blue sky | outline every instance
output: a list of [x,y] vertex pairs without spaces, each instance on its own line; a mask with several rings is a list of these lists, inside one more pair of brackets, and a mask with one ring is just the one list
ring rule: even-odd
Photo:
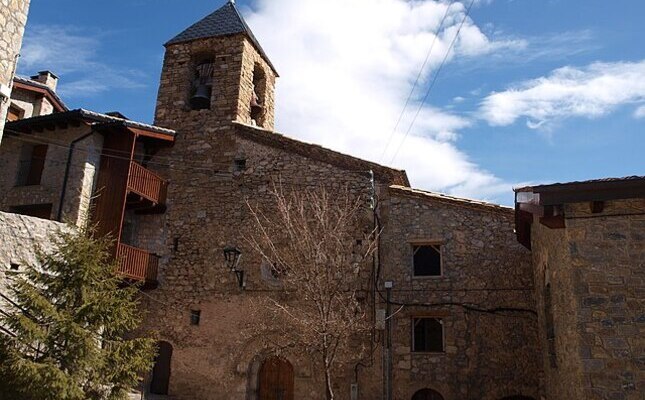
[[[469,0],[456,1],[352,0],[238,0],[238,6],[281,74],[277,90],[277,129],[285,134],[406,170],[416,187],[511,204],[513,185],[644,174],[645,124],[645,30],[645,2],[637,0],[612,1],[578,0],[476,0],[468,18],[464,19]],[[223,0],[114,0],[110,1],[32,0],[19,74],[28,75],[47,68],[60,75],[60,93],[69,106],[102,111],[118,110],[134,120],[152,121],[165,41],[223,4]],[[433,40],[429,60],[396,132],[392,131]],[[425,104],[420,104],[447,51],[448,57]],[[453,49],[448,49],[463,19],[464,24]]]

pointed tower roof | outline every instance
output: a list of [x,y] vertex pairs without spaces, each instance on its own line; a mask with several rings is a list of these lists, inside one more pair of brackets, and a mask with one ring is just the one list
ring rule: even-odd
[[166,43],[165,46],[185,42],[212,37],[232,35],[241,33],[245,34],[270,66],[277,76],[277,71],[262,48],[249,27],[237,9],[233,0],[229,0],[226,4],[214,12],[189,27]]

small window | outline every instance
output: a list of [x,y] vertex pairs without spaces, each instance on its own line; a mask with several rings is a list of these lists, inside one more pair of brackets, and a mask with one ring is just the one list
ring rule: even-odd
[[14,105],[11,105],[8,111],[7,116],[7,121],[12,122],[12,121],[16,121],[22,119],[24,115],[24,110],[23,110],[18,107]]
[[234,161],[234,171],[237,172],[241,172],[245,170],[246,168],[246,161],[248,161],[244,158],[236,158]]
[[437,318],[413,318],[412,347],[412,352],[444,352],[443,339],[443,325],[441,320]]
[[51,202],[46,204],[42,204],[26,205],[16,206],[10,207],[10,212],[18,214],[40,218],[45,219],[51,219],[52,207]]
[[200,310],[191,310],[190,313],[190,324],[196,326],[200,324],[201,312]]
[[47,156],[48,145],[25,145],[22,150],[16,183],[17,186],[39,185],[41,182],[42,173],[45,165],[46,154]]
[[442,272],[441,267],[441,250],[439,245],[413,245],[413,262],[414,276],[441,276]]
[[14,271],[18,271],[19,269],[19,264],[15,263],[10,263],[10,270]]

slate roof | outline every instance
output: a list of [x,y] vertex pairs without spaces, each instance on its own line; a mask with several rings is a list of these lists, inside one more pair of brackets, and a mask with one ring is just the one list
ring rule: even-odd
[[32,126],[60,121],[64,121],[78,119],[85,120],[93,124],[120,123],[127,127],[141,129],[162,134],[167,136],[172,139],[175,135],[175,131],[157,126],[122,118],[112,115],[105,114],[83,109],[77,109],[68,111],[55,113],[7,122],[5,126],[7,130],[17,130],[26,129]]
[[641,182],[645,184],[645,176],[628,176],[624,177],[614,177],[595,179],[582,181],[562,182],[532,186],[519,187],[514,189],[515,192],[537,192],[545,190],[555,190],[567,188],[578,188],[584,186],[608,184],[613,185],[611,184],[620,183]]
[[54,103],[54,107],[58,107],[57,111],[68,111],[67,107],[60,97],[48,86],[42,83],[26,77],[15,75],[14,78],[14,82],[22,83],[22,84],[36,88],[40,88],[41,92],[46,92],[50,96],[50,100]]
[[278,77],[278,72],[271,62],[241,15],[232,1],[227,1],[226,4],[214,12],[189,27],[166,43],[164,46],[206,38],[231,35],[242,33],[247,35],[247,36]]

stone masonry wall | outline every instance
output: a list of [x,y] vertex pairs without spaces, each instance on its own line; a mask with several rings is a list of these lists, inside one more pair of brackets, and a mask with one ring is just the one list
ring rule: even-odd
[[[52,203],[52,213],[50,218],[56,218],[58,211],[69,150],[67,146],[75,139],[91,131],[86,125],[48,133],[35,133],[33,137],[24,133],[17,137],[7,136],[0,146],[0,168],[3,172],[0,176],[0,190],[4,193],[0,198],[0,210],[9,211],[12,206]],[[63,210],[63,221],[79,225],[85,222],[100,161],[100,153],[102,145],[102,136],[95,134],[77,143],[71,160]],[[48,143],[50,139],[56,143],[48,146],[45,162],[40,185],[24,186],[17,186],[17,177],[22,163],[28,163],[29,159],[22,159],[25,152],[23,148],[37,144]]]
[[[514,240],[512,210],[492,205],[472,204],[466,201],[443,199],[394,188],[382,202],[383,229],[381,253],[382,281],[393,281],[393,311],[399,310],[399,304],[407,304],[394,316],[393,329],[394,398],[409,400],[418,389],[429,388],[440,392],[446,400],[479,399],[500,399],[507,396],[520,395],[538,399],[541,392],[541,367],[533,291],[533,281],[529,252]],[[443,320],[445,352],[437,353],[416,353],[412,351],[412,317],[437,317]],[[440,244],[442,263],[442,277],[414,277],[412,271],[412,247],[414,243]],[[459,306],[468,305],[487,310],[502,307],[522,309],[526,311],[481,312]]]
[[[0,83],[8,87],[12,87],[13,76],[15,72],[15,67],[18,55],[20,51],[30,3],[30,0],[0,0]],[[3,132],[6,115],[9,105],[9,99],[0,102],[0,141],[2,141]]]
[[[588,203],[565,204],[566,229],[550,230],[535,221],[531,230],[535,265],[541,268],[536,277],[542,286],[548,278],[553,286],[553,310],[555,321],[557,368],[549,370],[548,359],[545,358],[546,381],[549,399],[642,399],[645,395],[645,374],[643,370],[643,355],[645,351],[645,334],[643,306],[645,259],[645,199],[606,202],[602,213],[592,214]],[[543,304],[543,295],[539,288],[536,292],[539,303]],[[540,323],[541,337],[545,337],[544,325]]]
[[[284,345],[277,336],[274,340],[275,346],[267,347],[266,342],[272,333],[264,331],[260,338],[251,333],[254,327],[267,323],[256,311],[257,299],[276,289],[261,272],[261,258],[250,251],[244,240],[252,223],[245,199],[259,206],[268,206],[272,201],[271,189],[281,181],[285,190],[301,190],[323,184],[331,190],[342,190],[348,185],[356,195],[369,193],[370,184],[367,171],[352,173],[322,162],[239,138],[231,131],[205,129],[195,133],[183,129],[173,151],[173,157],[185,158],[190,154],[191,164],[174,165],[169,170],[170,181],[165,231],[167,236],[159,274],[160,286],[144,298],[149,313],[146,326],[161,333],[161,338],[174,346],[170,394],[179,399],[253,399],[257,389],[257,364],[267,355],[279,351],[294,364],[296,380],[296,398],[319,399],[324,395],[322,377],[315,373],[311,360],[297,353],[279,349]],[[241,265],[246,275],[246,290],[240,289],[234,275],[225,266],[223,248],[229,245],[239,246],[243,253]],[[190,326],[189,310],[201,310],[200,326]],[[234,159],[242,155],[246,160],[246,170],[234,172]],[[349,383],[337,382],[341,399],[348,395]],[[197,164],[204,169],[193,168]]]
[[[56,222],[16,214],[0,212],[0,292],[7,295],[6,284],[12,273],[19,273],[28,265],[37,265],[36,253],[37,245],[43,252],[52,251],[54,247],[50,237],[61,230],[67,229],[66,225]],[[17,269],[12,270],[12,263]]]

